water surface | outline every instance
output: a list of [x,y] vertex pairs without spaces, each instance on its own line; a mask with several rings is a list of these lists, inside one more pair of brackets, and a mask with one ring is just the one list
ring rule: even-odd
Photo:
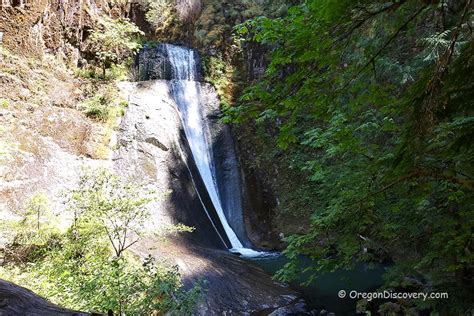
[[[301,273],[291,285],[295,289],[302,293],[310,309],[325,310],[336,313],[336,315],[355,315],[357,299],[348,298],[350,291],[355,290],[359,292],[371,292],[378,288],[382,283],[382,276],[385,270],[385,266],[379,265],[358,264],[351,270],[341,270],[331,273],[320,273],[316,278],[314,282],[307,286],[300,285],[309,279],[310,273]],[[258,258],[250,259],[267,272],[273,275],[289,261],[285,256],[277,256],[276,257]],[[308,267],[315,263],[307,257],[301,256],[299,260],[302,268]],[[347,294],[345,298],[342,299],[338,297],[339,290],[345,290]]]

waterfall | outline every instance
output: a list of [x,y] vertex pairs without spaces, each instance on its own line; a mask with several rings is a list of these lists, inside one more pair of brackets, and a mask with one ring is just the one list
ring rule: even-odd
[[230,251],[239,253],[249,257],[260,256],[266,253],[245,248],[232,228],[229,224],[224,211],[217,184],[215,165],[213,161],[210,126],[204,116],[203,109],[205,105],[202,100],[201,87],[200,82],[196,81],[199,74],[194,51],[183,47],[167,44],[163,44],[167,55],[168,60],[171,66],[170,83],[172,94],[178,107],[187,139],[196,165],[219,219],[230,242],[232,247]]

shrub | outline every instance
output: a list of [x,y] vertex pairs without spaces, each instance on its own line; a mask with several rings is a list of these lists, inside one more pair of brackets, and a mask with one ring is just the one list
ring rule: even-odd
[[0,108],[4,108],[5,109],[9,107],[10,105],[10,104],[9,100],[2,98],[0,98]]
[[109,68],[113,65],[121,62],[132,55],[138,52],[141,46],[139,42],[139,38],[143,33],[139,28],[128,19],[124,18],[113,19],[107,17],[103,18],[100,18],[92,31],[89,42],[90,48],[95,54],[97,59],[101,64],[102,68],[102,75],[103,79],[106,79],[106,69]]
[[100,122],[107,122],[113,127],[116,117],[125,115],[125,109],[128,105],[128,102],[120,97],[117,92],[116,87],[112,85],[108,85],[104,88],[103,88],[93,96],[87,99],[80,104],[80,108],[81,108],[85,115],[91,118]]
[[107,121],[110,116],[111,110],[110,99],[109,101],[105,95],[99,94],[89,99],[82,103],[83,111],[85,115],[99,121],[103,121],[103,122]]

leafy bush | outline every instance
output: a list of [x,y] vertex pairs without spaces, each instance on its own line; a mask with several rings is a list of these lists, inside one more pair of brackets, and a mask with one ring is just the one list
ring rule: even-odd
[[111,112],[111,106],[107,97],[103,95],[97,95],[82,103],[83,111],[87,116],[97,120],[105,122],[109,119]]
[[87,66],[89,67],[84,67],[75,69],[74,73],[76,77],[79,77],[87,79],[100,79],[100,77],[97,73],[95,67],[93,67]]
[[10,104],[9,100],[2,98],[0,98],[0,108],[4,108],[5,109],[9,107],[10,105]]
[[80,106],[85,115],[95,120],[102,122],[108,122],[113,124],[117,116],[123,116],[125,112],[125,108],[128,104],[128,102],[122,99],[118,94],[115,88],[112,84],[102,89],[93,96],[87,99],[80,104]]
[[124,60],[134,54],[137,53],[141,46],[139,37],[144,33],[135,25],[129,19],[123,18],[114,19],[106,17],[102,17],[97,22],[91,34],[89,41],[89,49],[95,53],[97,60],[102,64],[102,75],[103,79],[106,79],[106,69]]
[[130,75],[131,70],[132,58],[129,58],[117,64],[110,65],[110,69],[105,75],[105,77],[99,73],[97,67],[90,65],[80,68],[74,69],[75,76],[88,79],[99,80],[116,80],[120,81],[127,80],[131,78],[131,73]]
[[143,229],[145,221],[148,219],[149,215],[147,204],[157,198],[153,192],[147,189],[145,185],[131,182],[125,182],[119,177],[111,173],[106,169],[97,169],[93,174],[89,171],[84,173],[80,178],[79,187],[70,191],[70,197],[69,204],[74,213],[75,223],[74,230],[78,222],[99,227],[105,232],[115,252],[116,257],[120,257],[124,251],[138,241]]
[[130,256],[111,257],[108,242],[96,227],[89,227],[86,231],[83,227],[77,236],[71,231],[54,242],[50,240],[50,249],[46,252],[46,256],[31,261],[26,265],[13,264],[0,267],[0,273],[1,277],[29,288],[38,294],[60,305],[77,310],[106,312],[111,309],[116,315],[151,315],[154,311],[167,312],[180,315],[191,314],[197,302],[200,298],[201,288],[199,284],[189,290],[185,290],[181,282],[179,273],[176,267],[168,268],[155,262],[151,256],[142,262]]
[[[0,277],[27,287],[55,303],[72,309],[105,312],[110,311],[118,315],[150,315],[156,313],[167,313],[179,315],[192,313],[200,296],[201,288],[199,284],[189,290],[184,289],[177,267],[167,267],[156,262],[151,256],[141,262],[125,251],[142,236],[144,223],[148,216],[145,205],[156,198],[153,193],[140,184],[125,181],[104,169],[86,170],[80,180],[79,187],[68,192],[67,205],[74,215],[74,221],[66,233],[51,235],[39,252],[28,258],[28,263],[8,262],[0,268]],[[24,226],[25,230],[36,231],[36,227]],[[30,246],[28,240],[21,240],[24,246]],[[177,226],[178,230],[189,230]],[[113,255],[110,248],[114,249]]]
[[205,70],[206,75],[205,80],[213,84],[216,89],[216,91],[220,98],[222,108],[228,108],[232,102],[233,96],[235,67],[231,63],[227,61],[219,55],[215,56],[206,56],[203,59],[203,63]]

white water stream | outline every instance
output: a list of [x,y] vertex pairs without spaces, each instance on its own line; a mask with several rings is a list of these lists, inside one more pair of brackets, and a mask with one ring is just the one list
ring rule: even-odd
[[168,44],[164,44],[172,67],[172,79],[171,84],[173,96],[178,106],[187,139],[195,162],[218,216],[232,247],[230,251],[239,253],[244,256],[253,257],[265,255],[266,253],[253,250],[249,248],[245,248],[228,222],[223,209],[216,182],[216,176],[212,159],[212,147],[210,143],[210,129],[206,119],[204,117],[200,83],[195,80],[198,78],[198,72],[195,53],[193,50],[178,46]]

